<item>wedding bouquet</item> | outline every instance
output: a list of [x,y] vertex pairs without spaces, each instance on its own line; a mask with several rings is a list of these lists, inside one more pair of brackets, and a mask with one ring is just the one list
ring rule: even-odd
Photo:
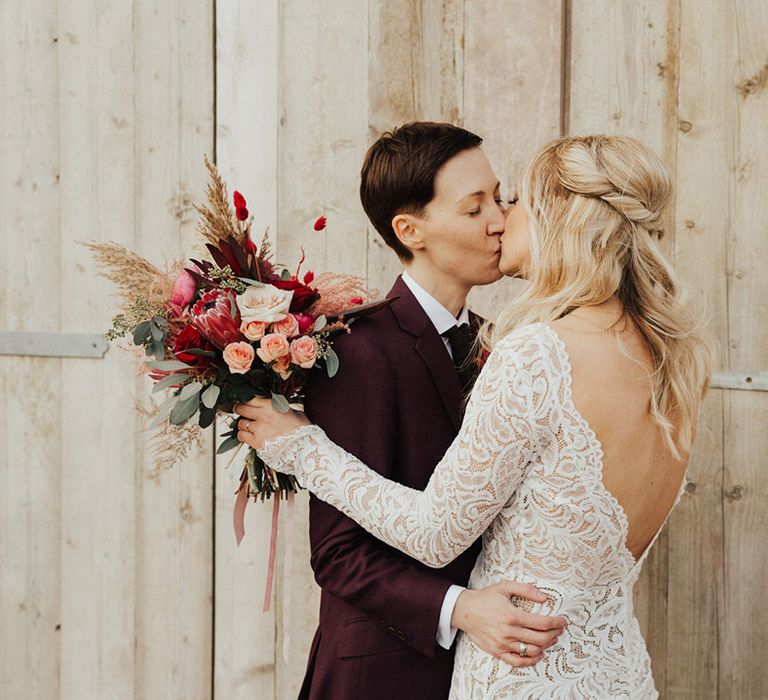
[[[152,426],[160,426],[165,441],[159,453],[165,467],[185,454],[190,442],[221,413],[230,413],[235,403],[245,402],[256,396],[271,397],[275,408],[286,412],[291,404],[302,402],[303,391],[312,368],[322,366],[333,377],[340,363],[332,345],[335,334],[349,332],[351,322],[386,305],[387,301],[374,302],[360,278],[331,273],[315,276],[311,270],[301,275],[304,253],[294,271],[272,261],[267,232],[256,245],[251,235],[251,222],[245,198],[235,190],[231,206],[226,188],[214,166],[205,160],[211,179],[207,192],[208,205],[196,207],[201,216],[199,230],[205,242],[205,254],[160,270],[136,254],[114,243],[86,243],[102,266],[101,273],[119,285],[121,313],[114,317],[108,340],[130,335],[134,348],[143,351],[139,369],[155,382],[153,392],[167,391],[167,397],[153,416]],[[294,478],[271,471],[249,447],[238,493],[260,499],[287,495],[298,489]],[[234,418],[218,450],[219,454],[240,446]],[[324,231],[327,222],[323,215],[314,222],[314,232]],[[174,434],[182,444],[173,444]]]

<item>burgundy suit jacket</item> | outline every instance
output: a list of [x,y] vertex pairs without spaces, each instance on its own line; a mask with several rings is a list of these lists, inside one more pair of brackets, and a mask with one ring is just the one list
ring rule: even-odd
[[[479,541],[444,569],[430,569],[376,539],[336,509],[311,496],[310,507],[311,562],[316,580],[322,589],[318,629],[313,640],[306,675],[299,697],[311,700],[397,699],[442,700],[448,697],[454,654],[441,648],[435,642],[444,595],[452,583],[466,585],[480,550]],[[326,431],[330,438],[387,478],[419,490],[425,489],[433,470],[459,431],[463,398],[459,378],[440,335],[400,277],[387,297],[398,297],[388,308],[353,323],[351,334],[340,337],[334,346],[340,358],[340,372],[331,380],[319,369],[308,384],[305,406],[306,414]]]

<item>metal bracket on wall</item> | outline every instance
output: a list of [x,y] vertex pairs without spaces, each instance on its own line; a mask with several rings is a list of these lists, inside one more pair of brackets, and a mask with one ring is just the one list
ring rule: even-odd
[[19,332],[0,331],[0,355],[52,357],[102,358],[108,350],[108,344],[103,335],[97,334],[73,333]]
[[754,372],[737,371],[733,372],[713,372],[710,388],[757,391],[768,391],[768,371],[756,371]]

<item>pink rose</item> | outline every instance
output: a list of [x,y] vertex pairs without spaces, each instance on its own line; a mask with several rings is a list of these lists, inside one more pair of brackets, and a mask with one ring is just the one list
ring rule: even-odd
[[299,334],[299,323],[297,319],[294,315],[289,313],[282,319],[272,324],[271,331],[284,334],[286,337],[290,338]]
[[241,341],[228,344],[223,351],[223,357],[230,370],[231,373],[244,374],[250,369],[255,356],[254,350],[250,343]]
[[[180,273],[175,282],[171,294],[171,302],[180,307],[186,306],[193,300],[196,290],[196,282],[193,276],[187,270],[183,269]],[[195,264],[190,264],[191,268],[199,272],[199,268]]]
[[243,321],[240,327],[240,331],[248,340],[253,341],[261,340],[265,334],[267,325],[265,322],[255,321]]
[[314,340],[308,336],[303,336],[292,341],[290,347],[291,361],[295,364],[306,369],[313,367],[316,361],[316,346]]
[[268,363],[290,354],[290,348],[287,337],[283,334],[279,333],[271,333],[264,336],[260,342],[260,346],[256,352],[260,359],[266,363]]

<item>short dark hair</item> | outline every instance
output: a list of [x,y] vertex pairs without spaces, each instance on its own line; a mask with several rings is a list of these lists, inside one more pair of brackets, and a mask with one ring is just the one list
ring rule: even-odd
[[437,173],[445,163],[458,153],[481,145],[483,138],[460,127],[447,123],[425,122],[412,122],[384,133],[367,151],[361,170],[360,196],[363,207],[371,222],[387,244],[393,248],[401,260],[409,260],[414,256],[398,239],[392,227],[392,220],[397,214],[406,213],[422,217],[426,205],[434,198],[434,183]]

